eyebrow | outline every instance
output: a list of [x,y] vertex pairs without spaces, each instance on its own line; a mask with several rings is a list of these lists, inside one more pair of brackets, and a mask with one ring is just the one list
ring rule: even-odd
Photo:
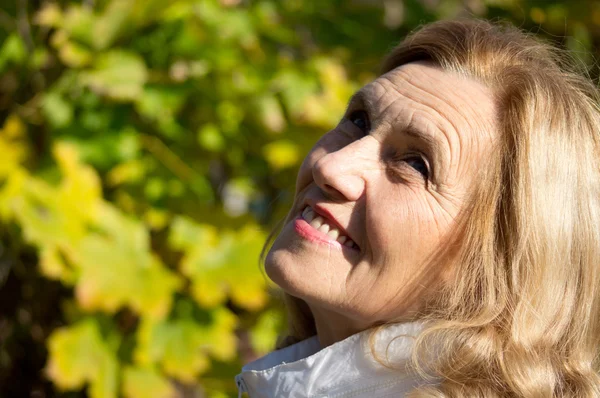
[[[436,138],[431,134],[424,131],[416,126],[412,119],[410,123],[401,129],[401,133],[405,134],[415,139],[420,140],[428,144],[433,148],[439,148],[440,144]],[[348,103],[348,110],[357,104],[361,104],[365,107],[368,114],[372,115],[372,110],[375,104],[372,99],[372,97],[361,89],[351,97]],[[392,125],[392,130],[396,127]]]
[[373,106],[373,103],[369,95],[365,94],[365,93],[362,89],[358,91],[353,95],[352,96],[348,102],[348,109],[352,107],[352,105],[359,104],[364,104],[367,109],[367,111],[371,110]]

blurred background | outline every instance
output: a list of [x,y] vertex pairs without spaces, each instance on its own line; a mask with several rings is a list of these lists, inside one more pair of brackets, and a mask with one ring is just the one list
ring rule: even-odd
[[600,35],[600,2],[579,0],[97,0],[2,0],[0,27],[0,397],[237,397],[234,378],[243,364],[271,350],[286,321],[277,294],[261,270],[258,259],[264,241],[291,204],[297,166],[317,138],[337,123],[352,92],[375,77],[382,57],[412,29],[430,21],[468,15],[506,20],[567,48],[597,76],[595,54]]

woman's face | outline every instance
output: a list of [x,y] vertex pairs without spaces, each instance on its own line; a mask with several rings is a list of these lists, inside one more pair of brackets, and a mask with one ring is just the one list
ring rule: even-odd
[[360,90],[350,101],[347,111],[338,126],[323,136],[306,157],[299,171],[291,216],[274,243],[266,259],[266,271],[270,278],[288,293],[305,300],[313,311],[324,311],[367,327],[378,321],[401,319],[420,307],[441,275],[448,273],[449,259],[428,261],[450,236],[452,224],[463,207],[476,180],[476,172],[486,165],[486,157],[490,154],[495,130],[495,108],[490,90],[475,80],[445,71],[428,63],[420,62],[404,65],[380,77]]

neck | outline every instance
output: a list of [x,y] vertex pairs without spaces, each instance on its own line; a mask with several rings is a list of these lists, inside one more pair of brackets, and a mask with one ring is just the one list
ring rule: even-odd
[[313,315],[318,338],[321,347],[324,348],[333,344],[361,331],[368,329],[369,325],[353,320],[343,316],[338,313],[309,306]]

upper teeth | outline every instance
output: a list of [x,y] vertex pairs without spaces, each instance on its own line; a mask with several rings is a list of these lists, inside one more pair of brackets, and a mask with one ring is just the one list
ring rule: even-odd
[[341,234],[338,228],[330,224],[322,217],[316,214],[313,209],[309,206],[307,206],[302,213],[302,218],[308,222],[311,226],[320,231],[324,233],[341,244],[350,247],[358,247],[351,239],[346,236]]

